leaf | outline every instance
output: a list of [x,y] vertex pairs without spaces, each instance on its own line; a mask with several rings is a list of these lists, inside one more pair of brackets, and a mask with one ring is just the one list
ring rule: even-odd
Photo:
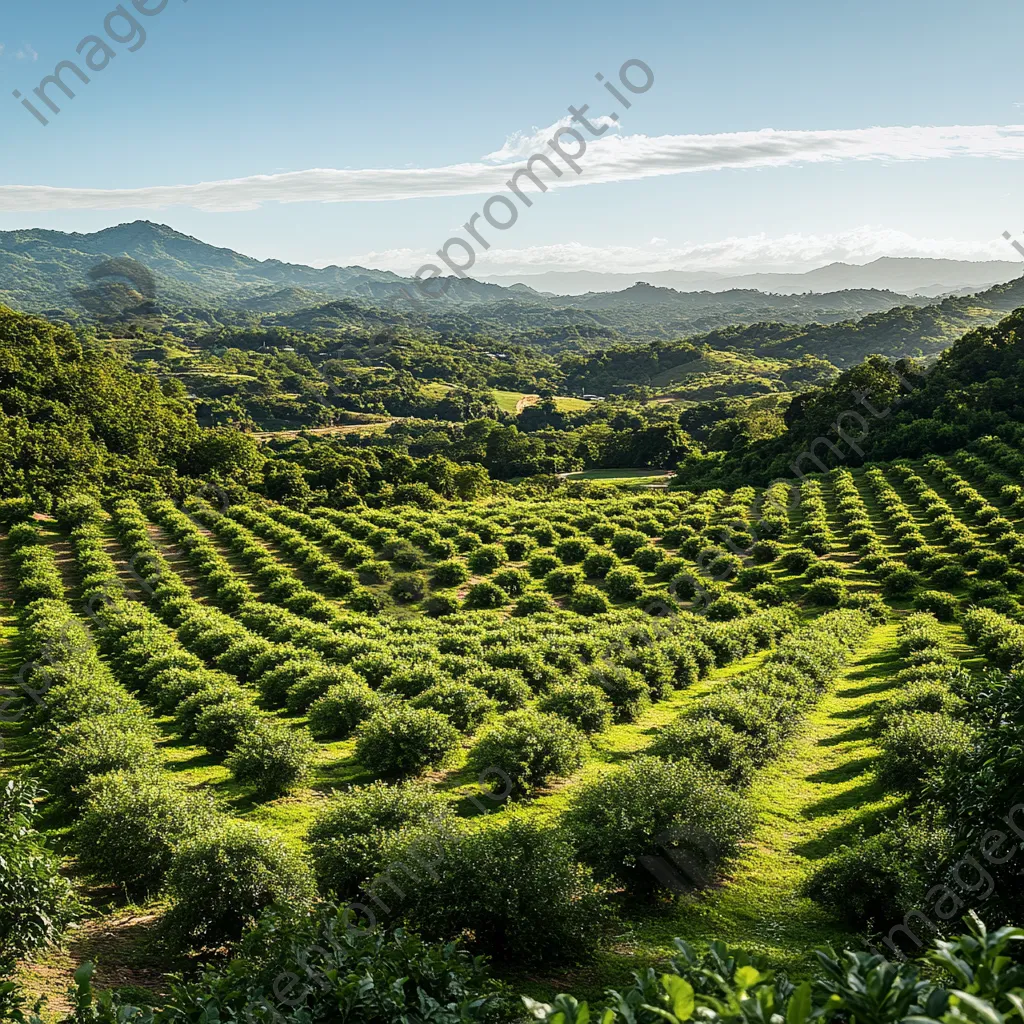
[[792,994],[786,1007],[786,1024],[804,1024],[810,1018],[812,1005],[812,990],[809,982],[803,982]]
[[524,995],[521,998],[526,1008],[533,1017],[539,1020],[545,1020],[550,1015],[552,1008],[550,1004],[542,1003]]
[[88,961],[81,964],[74,973],[73,978],[77,986],[81,987],[89,983],[95,970],[95,965]]
[[1015,992],[1005,992],[1005,997],[1010,1001],[1019,1017],[1024,1021],[1024,999]]
[[959,1002],[970,1008],[978,1018],[990,1024],[1004,1024],[1004,1017],[988,1002],[963,991],[956,990],[953,994]]
[[695,995],[693,987],[686,981],[677,975],[666,974],[661,977],[661,981],[672,1002],[673,1013],[679,1021],[687,1021],[693,1016],[695,1005]]
[[736,985],[739,989],[744,991],[749,989],[761,980],[761,973],[753,966],[748,965],[739,968],[735,974],[734,980]]

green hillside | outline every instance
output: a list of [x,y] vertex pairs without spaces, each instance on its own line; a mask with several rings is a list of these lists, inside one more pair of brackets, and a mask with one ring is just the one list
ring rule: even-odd
[[[1022,794],[1020,662],[1024,646],[1023,310],[961,337],[897,404],[910,366],[875,357],[834,375],[809,358],[772,355],[774,327],[746,351],[691,346],[698,368],[672,375],[682,346],[615,347],[537,362],[528,388],[529,349],[497,350],[475,334],[432,345],[414,335],[393,335],[363,359],[313,331],[273,335],[256,327],[182,342],[145,329],[121,338],[0,311],[0,647],[10,681],[0,722],[0,967],[0,1018],[56,1021],[151,1022],[271,1019],[285,1006],[294,1020],[522,1022],[521,992],[546,1003],[565,991],[610,1008],[604,1021],[705,1020],[797,1022],[938,1020],[964,1004],[985,1024],[1011,1019],[1019,971],[1000,926],[1023,917],[1016,855],[1000,852]],[[797,459],[843,410],[853,388],[892,408],[861,440],[862,455],[814,465]],[[940,948],[922,975],[865,954],[843,965],[814,949],[879,947],[894,961],[964,931],[967,912],[978,939]],[[560,409],[558,383],[596,371],[622,392]],[[284,422],[317,403],[331,423],[258,431],[253,409]],[[900,987],[903,1008],[864,1012],[858,994],[871,985]],[[657,401],[633,380],[641,361],[686,397]],[[721,376],[776,382],[773,394],[720,394]],[[564,998],[534,1015],[555,1024],[588,1017]],[[953,1004],[941,964],[976,964]],[[964,857],[984,854],[987,885],[964,879]],[[280,979],[295,975],[300,994],[289,1004]],[[400,399],[423,414],[393,412]]]

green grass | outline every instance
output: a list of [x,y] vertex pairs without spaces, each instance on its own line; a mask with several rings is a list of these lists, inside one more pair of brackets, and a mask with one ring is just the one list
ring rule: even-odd
[[779,759],[760,773],[749,794],[761,820],[754,838],[727,880],[715,891],[684,898],[672,911],[652,916],[638,925],[620,953],[603,966],[620,975],[635,967],[636,959],[655,960],[666,956],[676,935],[702,946],[717,938],[765,955],[777,966],[791,969],[811,964],[807,952],[816,945],[855,940],[828,912],[801,894],[801,888],[818,861],[846,841],[855,841],[861,827],[870,831],[880,815],[898,806],[898,798],[885,794],[871,768],[878,751],[867,727],[877,702],[885,699],[897,658],[894,649],[896,625],[874,628],[855,657]]

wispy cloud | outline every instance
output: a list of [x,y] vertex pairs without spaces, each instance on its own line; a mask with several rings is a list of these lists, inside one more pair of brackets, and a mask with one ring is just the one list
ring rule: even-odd
[[[1014,261],[1013,254],[1001,240],[969,241],[958,239],[924,238],[878,226],[866,225],[844,232],[824,235],[796,233],[773,237],[762,234],[730,237],[713,241],[693,241],[670,247],[657,237],[644,246],[596,247],[570,243],[512,249],[494,249],[479,253],[473,276],[525,275],[553,271],[583,271],[643,273],[667,270],[715,271],[727,274],[762,272],[802,272],[832,262],[863,264],[884,256]],[[409,274],[431,258],[429,254],[408,248],[344,256],[333,262],[359,265]]]
[[[864,129],[813,131],[774,130],[709,135],[621,136],[609,134],[590,142],[588,152],[581,159],[582,177],[568,172],[551,184],[557,188],[633,180],[686,173],[844,161],[918,161],[966,157],[1024,160],[1024,125],[936,127],[880,127]],[[124,189],[57,188],[39,185],[0,185],[0,212],[81,209],[160,209],[172,206],[185,206],[210,212],[252,210],[268,203],[394,201],[435,197],[486,194],[503,191],[521,145],[513,141],[489,157],[502,162],[479,161],[432,168],[318,169],[199,183]]]
[[29,44],[23,44],[22,46],[15,55],[17,60],[26,60],[37,61],[39,56],[37,51]]

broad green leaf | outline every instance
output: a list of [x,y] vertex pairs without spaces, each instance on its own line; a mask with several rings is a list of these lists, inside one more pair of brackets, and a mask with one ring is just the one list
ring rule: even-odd
[[662,976],[661,981],[672,1002],[673,1013],[679,1021],[687,1021],[693,1016],[695,1005],[695,995],[694,990],[690,984],[677,975],[666,975]]
[[739,968],[736,972],[734,980],[737,987],[742,990],[747,990],[761,980],[761,974],[755,967],[748,965]]
[[787,1005],[786,1014],[786,1024],[804,1024],[811,1017],[812,1001],[812,990],[809,982],[803,982],[792,994]]

